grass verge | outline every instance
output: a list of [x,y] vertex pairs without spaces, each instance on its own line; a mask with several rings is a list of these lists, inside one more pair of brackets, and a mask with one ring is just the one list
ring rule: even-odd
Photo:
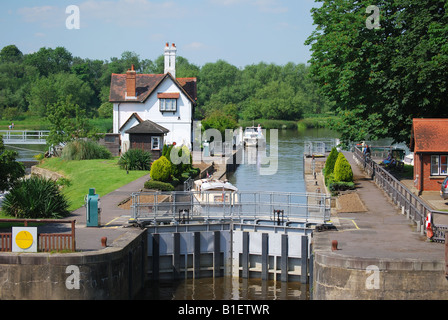
[[52,158],[43,160],[39,167],[59,173],[65,176],[70,182],[63,187],[63,191],[70,203],[70,212],[79,208],[84,204],[84,196],[88,194],[89,188],[96,188],[96,193],[101,196],[109,193],[149,173],[148,171],[129,171],[128,175],[125,170],[120,169],[118,165],[118,158],[107,160],[92,160],[70,161],[65,161],[58,158]]

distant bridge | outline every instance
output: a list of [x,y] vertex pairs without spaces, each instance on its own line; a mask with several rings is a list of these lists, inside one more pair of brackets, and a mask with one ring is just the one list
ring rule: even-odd
[[43,130],[39,131],[31,130],[0,130],[0,134],[3,138],[4,145],[26,145],[37,144],[42,145],[46,144],[46,139],[48,136],[50,131]]

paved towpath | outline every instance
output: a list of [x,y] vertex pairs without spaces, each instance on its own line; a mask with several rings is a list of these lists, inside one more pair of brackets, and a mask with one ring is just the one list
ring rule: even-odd
[[337,240],[339,249],[331,254],[353,257],[368,258],[403,259],[415,259],[427,261],[444,260],[444,244],[426,241],[426,237],[417,232],[413,223],[405,217],[397,207],[393,205],[384,192],[369,178],[365,176],[353,158],[353,154],[349,152],[344,152],[353,169],[356,186],[356,191],[367,210],[366,212],[346,213],[333,212],[332,221],[338,230],[315,233],[314,241],[316,249],[331,249],[331,240]]
[[107,237],[108,245],[129,230],[126,225],[131,213],[130,210],[121,209],[118,205],[123,201],[129,198],[133,192],[137,192],[143,189],[145,181],[149,180],[149,175],[146,175],[106,195],[100,195],[101,208],[100,227],[86,227],[86,208],[82,207],[74,211],[71,216],[67,217],[69,219],[76,219],[76,246],[78,251],[89,251],[102,249],[101,240],[102,237]]

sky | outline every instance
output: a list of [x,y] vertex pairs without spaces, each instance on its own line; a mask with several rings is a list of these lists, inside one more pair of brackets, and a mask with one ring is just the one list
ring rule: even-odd
[[[289,62],[300,63],[307,63],[311,56],[310,47],[303,44],[315,28],[310,11],[319,4],[312,0],[161,0],[13,0],[1,0],[0,5],[0,49],[7,45],[14,44],[25,54],[38,51],[42,47],[64,47],[76,57],[105,60],[120,56],[125,51],[136,52],[141,59],[154,60],[162,54],[166,43],[175,43],[178,50],[177,54],[186,58],[190,62],[199,66],[222,59],[240,68],[261,62],[283,65]],[[79,9],[79,19],[75,19],[77,14],[68,7],[72,5]],[[73,27],[79,20],[79,28],[67,28],[67,21]]]

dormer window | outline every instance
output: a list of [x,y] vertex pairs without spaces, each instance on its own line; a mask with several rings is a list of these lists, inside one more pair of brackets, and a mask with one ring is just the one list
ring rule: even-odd
[[159,110],[162,112],[176,112],[177,110],[177,100],[179,99],[180,95],[179,93],[160,93],[158,94],[159,104]]

